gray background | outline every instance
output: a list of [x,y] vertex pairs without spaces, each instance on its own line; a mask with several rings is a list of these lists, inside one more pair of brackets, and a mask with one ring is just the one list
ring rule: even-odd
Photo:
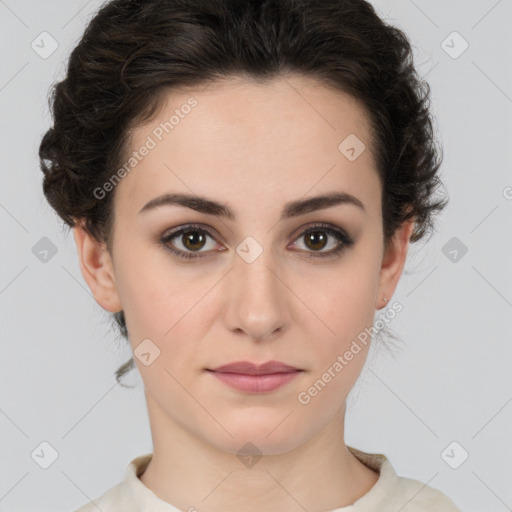
[[[350,398],[345,437],[347,444],[367,451],[386,453],[399,475],[415,478],[448,494],[464,512],[500,512],[512,509],[512,427],[512,352],[511,333],[512,303],[511,238],[512,228],[512,68],[512,1],[374,0],[379,13],[406,31],[415,47],[416,65],[432,86],[432,104],[444,150],[442,177],[451,202],[439,219],[438,230],[426,245],[412,246],[404,274],[392,301],[400,301],[405,308],[390,325],[403,341],[393,357],[383,349],[372,350],[366,366]],[[132,353],[110,328],[109,316],[96,304],[80,273],[72,233],[67,234],[43,197],[37,155],[40,138],[50,124],[46,100],[49,84],[63,76],[65,60],[100,1],[73,0],[44,1],[0,0],[0,38],[2,61],[0,74],[1,144],[0,221],[1,235],[0,296],[2,355],[0,359],[0,511],[69,511],[100,495],[123,478],[126,467],[135,456],[153,451],[141,379],[135,371],[128,380],[137,386],[130,390],[117,385],[113,373]],[[31,48],[45,30],[59,43],[56,51],[45,59]],[[58,252],[43,263],[32,248],[45,236],[55,245]],[[43,442],[49,443],[59,456],[46,470],[41,467],[52,451]],[[450,34],[456,31],[469,43],[468,49],[459,55],[464,40]],[[448,252],[458,247],[456,261]],[[465,450],[470,456],[460,465]],[[468,252],[461,257],[463,244]]]

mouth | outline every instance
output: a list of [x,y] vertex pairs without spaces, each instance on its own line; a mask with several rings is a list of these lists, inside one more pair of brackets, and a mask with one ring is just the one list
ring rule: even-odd
[[207,369],[212,375],[222,382],[230,387],[244,392],[255,393],[260,393],[273,391],[292,381],[296,377],[304,370],[276,361],[270,361],[260,365],[246,361],[240,361],[220,366],[213,369]]
[[277,361],[269,361],[259,365],[248,361],[238,361],[227,364],[211,369],[207,369],[210,371],[226,373],[233,373],[249,375],[264,375],[280,373],[289,373],[299,371],[301,370],[299,368]]

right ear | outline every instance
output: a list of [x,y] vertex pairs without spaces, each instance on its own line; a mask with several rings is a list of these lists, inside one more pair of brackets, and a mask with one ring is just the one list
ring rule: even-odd
[[114,277],[112,260],[104,242],[100,242],[95,239],[83,228],[82,223],[77,223],[73,228],[73,233],[79,258],[79,262],[82,274],[98,304],[106,310],[113,313],[121,311],[123,308],[121,304]]

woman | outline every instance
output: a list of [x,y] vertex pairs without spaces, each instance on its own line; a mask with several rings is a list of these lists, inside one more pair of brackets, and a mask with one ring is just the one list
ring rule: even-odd
[[74,233],[82,274],[99,305],[113,314],[135,357],[118,370],[118,378],[136,365],[144,382],[154,450],[131,461],[124,481],[78,511],[319,511],[458,511],[453,501],[436,489],[396,474],[385,454],[369,454],[344,444],[346,398],[364,367],[376,311],[388,306],[403,270],[409,243],[422,239],[433,226],[433,215],[447,204],[445,198],[434,198],[440,165],[428,109],[428,86],[417,77],[406,35],[381,21],[370,4],[361,0],[294,1],[114,0],[104,5],[90,23],[70,58],[66,78],[55,86],[52,107],[54,123],[40,144],[45,196]]

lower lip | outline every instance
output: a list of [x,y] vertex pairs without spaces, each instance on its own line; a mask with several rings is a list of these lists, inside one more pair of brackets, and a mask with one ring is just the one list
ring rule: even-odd
[[214,376],[229,386],[241,391],[259,393],[273,391],[293,380],[299,373],[299,371],[261,375],[249,375],[245,374],[216,372],[212,371],[211,372]]

